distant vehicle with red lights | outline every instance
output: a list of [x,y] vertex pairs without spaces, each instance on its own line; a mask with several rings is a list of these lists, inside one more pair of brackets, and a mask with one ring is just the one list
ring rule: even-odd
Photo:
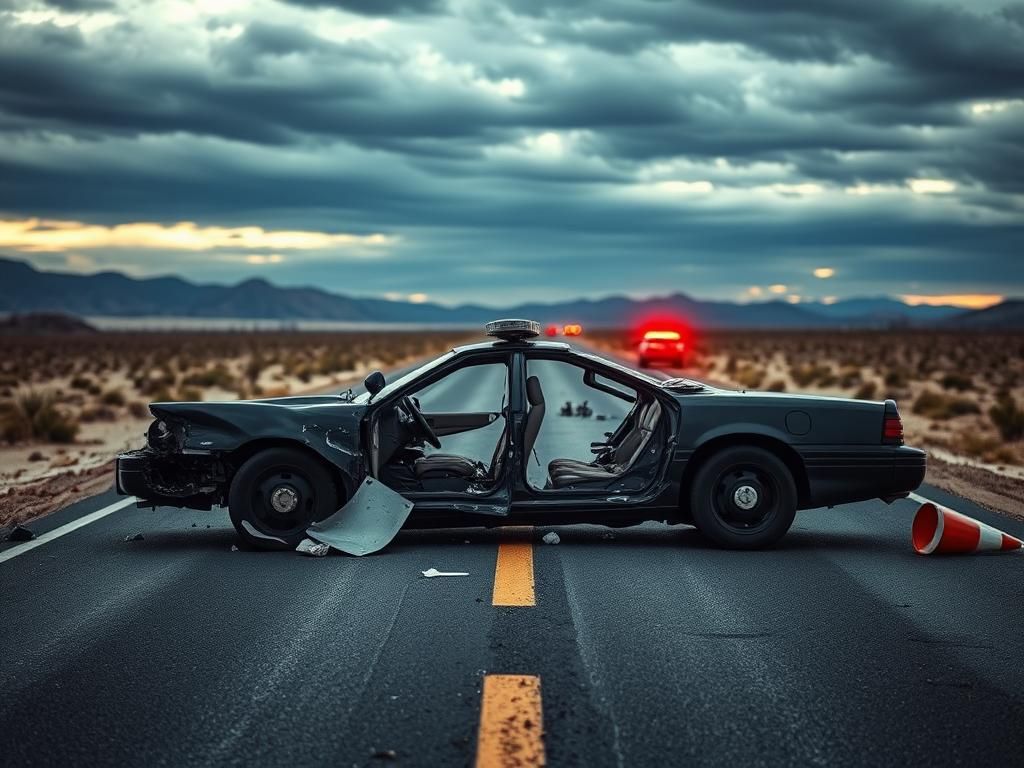
[[652,367],[657,364],[665,364],[671,367],[680,368],[684,367],[686,356],[686,342],[681,331],[677,330],[646,330],[642,334],[637,345],[638,361],[639,366],[643,368]]
[[578,324],[568,324],[563,327],[562,332],[564,336],[571,337],[580,336],[582,333],[582,326]]

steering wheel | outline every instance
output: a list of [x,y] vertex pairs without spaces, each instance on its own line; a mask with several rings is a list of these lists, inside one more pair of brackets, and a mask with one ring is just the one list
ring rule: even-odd
[[402,398],[402,404],[403,410],[412,417],[415,422],[417,427],[426,441],[436,448],[441,448],[441,444],[436,434],[423,415],[413,402],[409,395]]

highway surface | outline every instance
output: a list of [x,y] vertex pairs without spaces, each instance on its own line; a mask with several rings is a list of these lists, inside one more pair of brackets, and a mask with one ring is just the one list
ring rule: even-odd
[[[871,502],[802,513],[780,547],[746,554],[711,549],[692,528],[652,524],[614,531],[597,526],[405,532],[378,556],[309,558],[288,552],[232,551],[236,537],[224,511],[137,510],[108,491],[31,524],[35,532],[62,534],[39,545],[0,543],[0,762],[4,765],[405,765],[409,766],[528,765],[542,757],[553,766],[816,765],[1024,765],[1024,555],[924,558],[911,552],[909,534],[916,501]],[[559,417],[561,394],[575,384],[551,372],[544,382],[549,408],[537,450],[543,466],[550,455],[587,455],[578,442],[615,425],[614,405],[592,397],[593,418]],[[918,493],[1024,537],[1024,525],[927,486]],[[492,427],[465,438],[458,449],[489,454],[498,433]],[[438,404],[454,398],[488,408],[492,393],[438,391]],[[424,579],[419,572],[431,567],[470,575]],[[559,533],[557,546],[540,542],[549,529]]]

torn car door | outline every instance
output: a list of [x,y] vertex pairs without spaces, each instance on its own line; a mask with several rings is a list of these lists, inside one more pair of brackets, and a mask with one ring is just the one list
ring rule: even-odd
[[310,526],[306,531],[309,537],[348,554],[360,556],[379,551],[392,541],[406,521],[413,507],[413,503],[373,478],[367,476],[349,501],[331,516]]

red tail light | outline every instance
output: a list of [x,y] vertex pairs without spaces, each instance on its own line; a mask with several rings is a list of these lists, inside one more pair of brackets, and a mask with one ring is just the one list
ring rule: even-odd
[[883,422],[882,442],[892,444],[902,444],[904,435],[903,425],[895,401],[890,399],[885,401],[885,410]]
[[897,438],[902,440],[903,436],[903,427],[901,419],[897,416],[895,417],[887,417],[885,420],[883,434],[885,438]]

